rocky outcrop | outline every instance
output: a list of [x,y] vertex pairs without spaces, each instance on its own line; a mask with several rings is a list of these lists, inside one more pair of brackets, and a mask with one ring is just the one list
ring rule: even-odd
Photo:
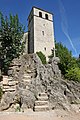
[[63,80],[61,77],[61,73],[58,67],[59,60],[60,59],[56,57],[50,60],[48,64],[44,65],[42,64],[40,60],[36,54],[29,54],[31,55],[26,54],[18,58],[13,60],[10,66],[8,73],[8,77],[12,77],[13,81],[17,81],[17,83],[15,86],[15,91],[4,91],[4,93],[1,100],[0,106],[0,110],[15,111],[25,111],[29,108],[33,109],[34,108],[35,100],[36,102],[39,95],[39,94],[44,93],[48,96],[49,108],[50,109],[57,109],[57,108],[69,110],[72,108],[71,105],[76,103],[79,104],[80,102],[80,83],[75,82],[66,80]]

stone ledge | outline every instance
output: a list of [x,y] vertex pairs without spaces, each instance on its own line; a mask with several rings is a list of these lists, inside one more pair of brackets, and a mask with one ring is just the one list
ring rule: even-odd
[[38,98],[37,96],[38,100],[44,101],[48,100],[48,97],[46,96],[42,97],[44,96],[38,96]]
[[34,111],[38,112],[43,111],[48,111],[49,109],[49,107],[47,106],[35,106]]
[[49,104],[48,101],[35,101],[35,106],[37,106],[48,105]]

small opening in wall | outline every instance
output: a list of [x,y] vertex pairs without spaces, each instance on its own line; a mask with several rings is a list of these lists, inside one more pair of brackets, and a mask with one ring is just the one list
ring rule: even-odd
[[42,31],[43,36],[44,35],[44,31]]
[[43,18],[42,17],[42,12],[39,12],[39,17]]
[[45,14],[45,17],[48,21],[48,14]]
[[45,52],[46,51],[46,47],[44,47]]

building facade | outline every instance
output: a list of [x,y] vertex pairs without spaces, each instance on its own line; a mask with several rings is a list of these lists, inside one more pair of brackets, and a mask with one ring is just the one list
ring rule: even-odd
[[52,52],[51,50],[54,48],[55,48],[54,39],[53,19],[53,14],[51,13],[36,7],[33,7],[29,15],[28,20],[28,53],[35,53],[40,51],[46,56],[47,60],[49,55],[50,56]]

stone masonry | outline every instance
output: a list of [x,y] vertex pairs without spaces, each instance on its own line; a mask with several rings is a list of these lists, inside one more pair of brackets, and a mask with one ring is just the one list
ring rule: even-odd
[[28,20],[28,53],[35,53],[41,51],[46,57],[48,61],[48,56],[50,56],[52,52],[51,50],[54,48],[55,48],[54,40],[54,36],[53,21],[53,14],[51,13],[36,7],[33,7],[29,15]]

